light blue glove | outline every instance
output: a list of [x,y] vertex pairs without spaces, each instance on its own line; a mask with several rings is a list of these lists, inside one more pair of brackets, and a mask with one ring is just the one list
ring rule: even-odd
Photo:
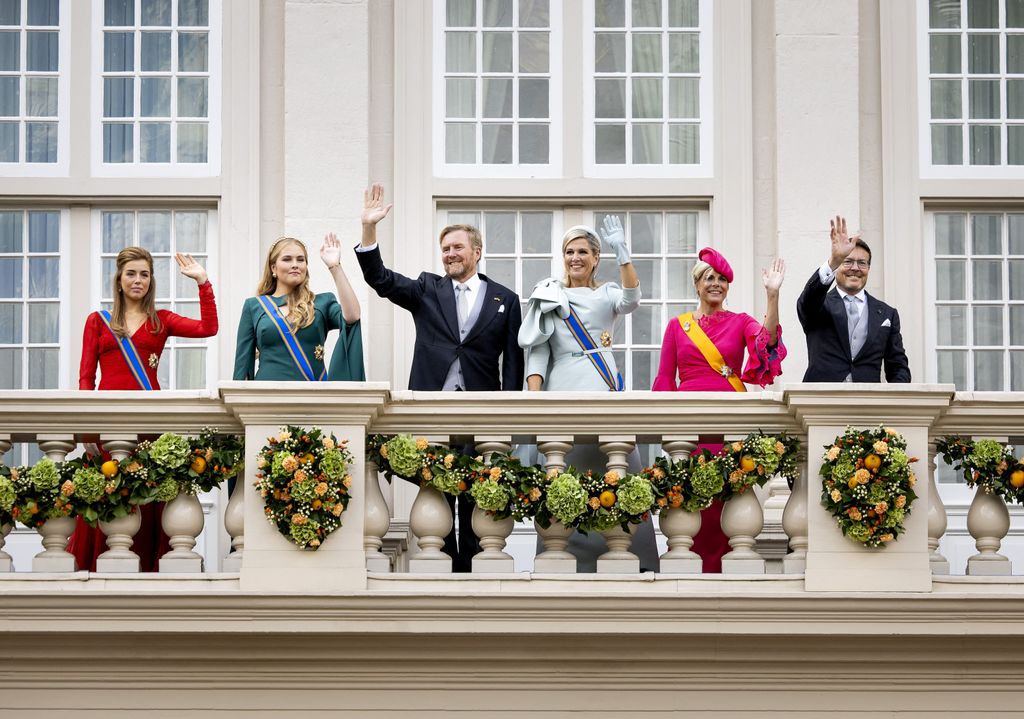
[[631,262],[629,251],[627,247],[625,233],[620,220],[616,215],[606,215],[603,221],[603,225],[599,230],[603,241],[609,245],[614,251],[619,265],[627,264]]

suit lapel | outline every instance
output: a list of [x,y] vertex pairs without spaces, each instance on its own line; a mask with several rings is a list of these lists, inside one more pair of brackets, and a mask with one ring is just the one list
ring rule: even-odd
[[485,292],[477,319],[466,338],[465,342],[470,341],[484,329],[497,313],[500,306],[504,304],[501,294],[495,291],[495,284],[487,280],[486,276],[480,275],[481,279],[486,283]]
[[867,331],[867,335],[865,339],[865,346],[874,341],[880,336],[880,332],[881,326],[884,320],[882,309],[879,302],[873,298],[870,294],[866,294],[867,298],[868,324]]
[[845,356],[851,357],[851,349],[849,339],[849,332],[847,316],[843,300],[841,299],[837,290],[834,287],[826,296],[826,305],[834,321],[839,341],[843,349]]
[[452,337],[458,344],[459,338],[459,333],[457,309],[453,286],[453,282],[450,277],[445,276],[440,282],[438,289],[438,299],[440,306],[441,313],[450,331]]

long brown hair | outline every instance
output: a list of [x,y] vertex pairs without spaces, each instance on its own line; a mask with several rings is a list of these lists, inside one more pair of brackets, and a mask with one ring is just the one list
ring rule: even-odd
[[273,273],[272,267],[280,255],[284,247],[290,244],[294,244],[300,247],[307,262],[307,273],[303,282],[288,295],[289,312],[285,320],[295,329],[309,326],[314,320],[315,312],[314,307],[315,295],[309,288],[309,256],[306,246],[300,240],[290,237],[281,237],[276,240],[269,250],[262,276],[256,291],[256,295],[272,295],[277,289],[277,280]]
[[121,279],[125,266],[130,262],[138,260],[145,260],[149,266],[150,276],[149,289],[141,301],[142,309],[147,316],[151,332],[158,333],[162,330],[162,324],[155,305],[156,285],[156,279],[153,271],[154,263],[150,252],[140,247],[128,247],[119,252],[116,259],[116,270],[112,285],[113,308],[111,314],[111,327],[118,336],[127,337],[129,333],[125,324],[125,306],[121,284]]

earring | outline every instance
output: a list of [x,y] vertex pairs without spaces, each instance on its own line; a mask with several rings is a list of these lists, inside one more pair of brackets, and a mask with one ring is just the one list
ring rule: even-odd
[[272,276],[273,279],[276,279],[278,275],[274,274]]

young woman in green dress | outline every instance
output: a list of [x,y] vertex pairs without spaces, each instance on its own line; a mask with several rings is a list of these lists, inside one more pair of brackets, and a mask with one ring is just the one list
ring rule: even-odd
[[[238,380],[282,381],[365,380],[360,327],[360,309],[358,301],[340,264],[341,246],[335,235],[331,232],[325,238],[319,254],[335,281],[337,293],[313,294],[309,288],[308,255],[305,245],[297,239],[286,237],[279,238],[270,249],[256,296],[245,300],[238,329],[233,379]],[[328,331],[338,329],[341,335],[333,350],[329,366],[325,369],[324,349]]]

